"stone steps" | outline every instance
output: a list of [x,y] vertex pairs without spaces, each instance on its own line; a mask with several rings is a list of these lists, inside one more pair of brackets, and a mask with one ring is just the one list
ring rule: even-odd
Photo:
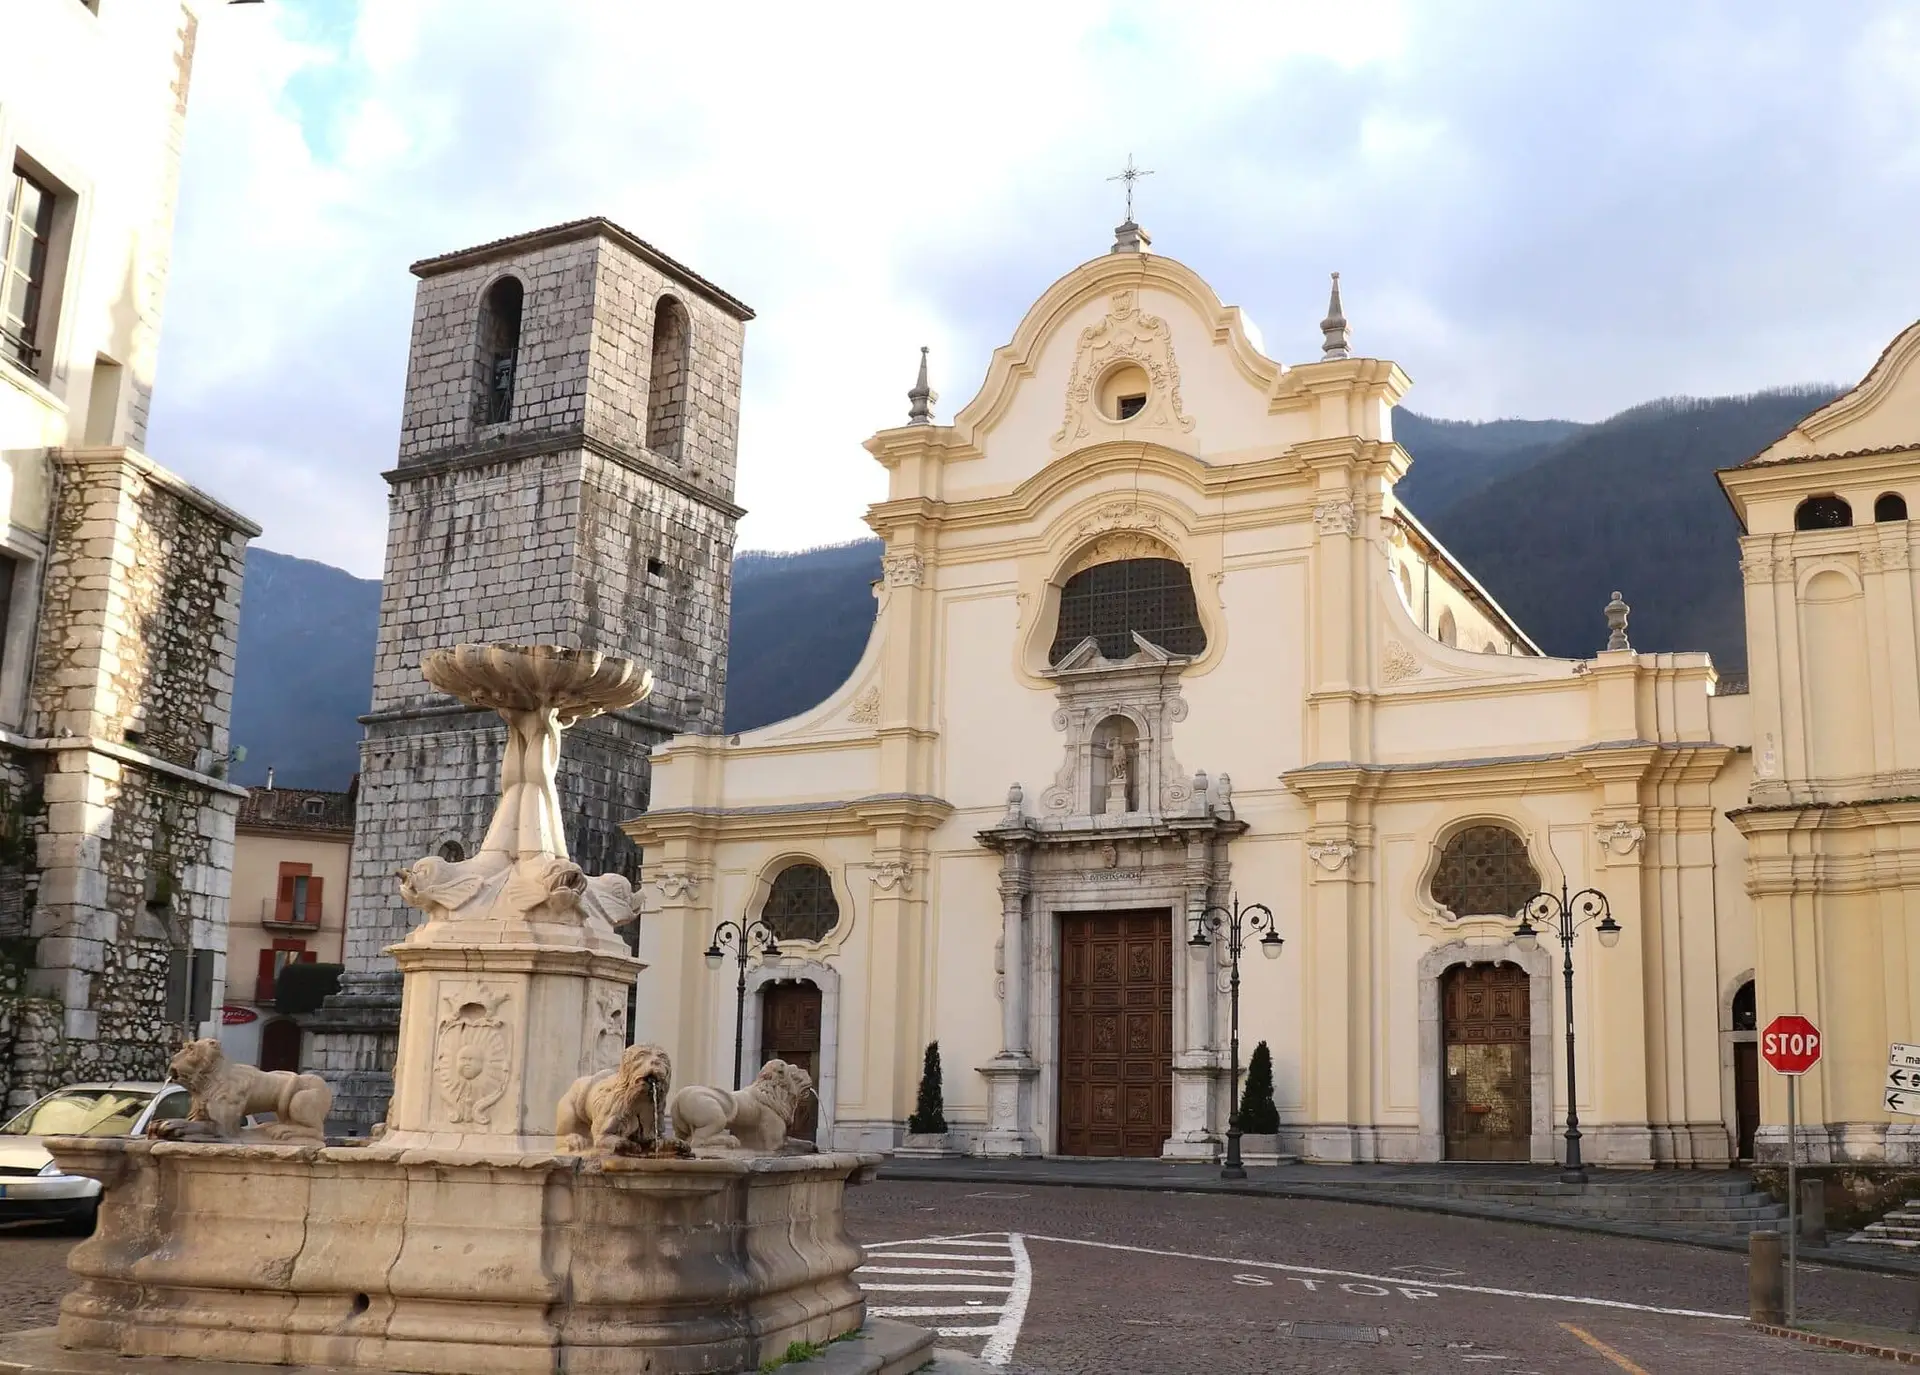
[[1852,1243],[1893,1247],[1905,1250],[1920,1249],[1920,1203],[1906,1203],[1847,1238]]

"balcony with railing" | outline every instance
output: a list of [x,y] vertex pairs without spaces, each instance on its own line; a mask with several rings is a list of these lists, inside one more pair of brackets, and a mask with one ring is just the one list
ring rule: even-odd
[[263,928],[278,932],[297,934],[309,934],[321,929],[323,915],[321,905],[316,896],[289,903],[265,897],[261,900],[260,923]]

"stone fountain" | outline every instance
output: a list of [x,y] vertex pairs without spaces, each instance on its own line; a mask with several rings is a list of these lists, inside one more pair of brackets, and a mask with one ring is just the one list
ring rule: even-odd
[[[0,1359],[49,1370],[102,1370],[101,1355],[464,1375],[580,1375],[749,1370],[795,1341],[825,1342],[862,1327],[865,1300],[851,1275],[862,1255],[843,1230],[843,1189],[871,1174],[879,1156],[836,1153],[686,1158],[688,1149],[623,1152],[553,1135],[557,1104],[564,1120],[623,1059],[627,997],[642,967],[615,929],[634,915],[633,892],[621,876],[588,877],[567,857],[554,779],[563,729],[577,720],[643,700],[652,679],[624,659],[545,646],[469,645],[430,654],[422,668],[436,688],[504,717],[508,732],[498,807],[481,851],[461,862],[424,857],[399,876],[404,897],[428,919],[390,951],[405,976],[395,1087],[385,1130],[367,1145],[320,1141],[310,1104],[268,1133],[232,1128],[243,1094],[294,1104],[325,1088],[312,1076],[271,1076],[245,1066],[201,1067],[196,1105],[230,1094],[182,1133],[215,1140],[51,1139],[61,1167],[106,1185],[97,1233],[71,1253],[77,1286],[63,1302],[57,1329],[10,1340]],[[648,1046],[638,1058],[666,1073],[666,1055]]]

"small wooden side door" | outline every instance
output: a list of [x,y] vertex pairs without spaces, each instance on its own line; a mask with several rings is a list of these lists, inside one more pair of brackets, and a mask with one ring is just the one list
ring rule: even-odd
[[[809,980],[768,985],[763,989],[761,1049],[760,1064],[776,1058],[806,1069],[817,1088],[820,1079],[821,1019],[822,998],[820,989]],[[791,1139],[814,1141],[818,1128],[818,1104],[816,1095],[807,1095],[800,1104],[789,1132]]]

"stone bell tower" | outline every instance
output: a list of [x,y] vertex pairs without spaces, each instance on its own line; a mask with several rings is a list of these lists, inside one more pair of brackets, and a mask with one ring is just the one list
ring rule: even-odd
[[650,746],[678,732],[718,730],[724,701],[730,572],[739,508],[733,502],[743,335],[750,308],[612,222],[594,217],[414,263],[419,278],[397,465],[390,473],[389,530],[371,709],[365,718],[342,989],[308,1020],[306,1062],[334,1084],[336,1124],[363,1131],[385,1112],[398,1019],[400,974],[384,950],[407,934],[419,916],[400,902],[394,872],[426,853],[460,859],[479,847],[496,789],[503,732],[498,718],[435,692],[420,674],[423,654],[462,642],[550,643],[632,657],[653,672],[656,690],[645,704],[583,722],[573,732],[558,780],[570,854],[588,873],[637,872],[637,855],[618,825],[648,806]]

